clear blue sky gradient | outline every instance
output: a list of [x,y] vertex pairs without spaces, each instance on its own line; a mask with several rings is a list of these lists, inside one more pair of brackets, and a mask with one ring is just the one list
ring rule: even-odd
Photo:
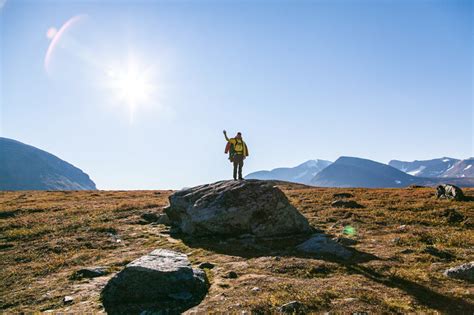
[[[46,150],[79,167],[89,174],[100,189],[159,189],[176,188],[230,178],[231,166],[223,152],[225,144],[221,129],[227,129],[231,136],[240,130],[249,146],[251,156],[246,160],[245,173],[282,166],[292,166],[313,158],[334,160],[342,155],[357,156],[384,162],[394,159],[414,160],[448,156],[462,158],[473,156],[473,5],[470,1],[139,1],[36,1],[6,0],[1,11],[1,118],[0,132],[2,136],[15,139]],[[107,71],[122,71],[130,57],[134,58],[147,73],[154,90],[150,98],[137,106],[132,120],[127,103],[117,98],[117,91],[107,87]],[[87,16],[68,30],[61,45],[54,51],[50,75],[46,73],[43,63],[50,41],[45,35],[49,27],[57,28],[79,13]]]

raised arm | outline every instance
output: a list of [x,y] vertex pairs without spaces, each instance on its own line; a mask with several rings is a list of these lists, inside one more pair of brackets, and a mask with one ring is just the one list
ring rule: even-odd
[[226,130],[223,131],[226,141],[229,141],[229,139],[227,135]]

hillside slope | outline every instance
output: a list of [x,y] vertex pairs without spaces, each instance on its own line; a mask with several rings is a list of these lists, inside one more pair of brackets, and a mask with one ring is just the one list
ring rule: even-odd
[[474,178],[474,158],[471,157],[471,158],[459,161],[456,163],[449,169],[444,173],[443,172],[443,177],[459,178],[463,178],[467,177]]
[[316,159],[317,160],[310,160],[299,165],[298,166],[289,168],[290,167],[277,168],[270,171],[259,171],[251,173],[245,176],[246,179],[274,180],[278,180],[297,183],[309,184],[312,178],[319,172],[331,164],[332,162],[329,161]]
[[26,144],[10,139],[0,137],[0,190],[96,190],[95,184],[86,173],[74,166],[47,152]]
[[387,188],[402,187],[417,183],[416,178],[390,166],[366,159],[351,157],[341,157],[332,164],[323,170],[314,177],[311,182],[312,185],[323,187],[363,187],[372,188],[383,187]]

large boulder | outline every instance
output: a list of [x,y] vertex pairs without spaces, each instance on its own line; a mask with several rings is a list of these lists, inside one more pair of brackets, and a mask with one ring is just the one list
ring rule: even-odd
[[144,312],[163,312],[167,314],[177,314],[199,303],[207,293],[208,287],[208,282],[205,272],[199,269],[193,269],[186,255],[169,250],[159,249],[130,263],[107,283],[101,294],[102,301],[107,314],[138,314]]
[[247,180],[243,181],[223,181],[178,191],[169,197],[170,205],[165,211],[173,224],[186,234],[198,236],[213,235],[231,235],[252,234],[259,237],[305,233],[312,231],[307,219],[292,206],[283,192],[270,182],[255,180]]
[[458,187],[454,185],[448,184],[445,184],[437,186],[437,190],[436,194],[437,198],[450,199],[458,200],[462,200],[464,199],[464,195],[461,189]]

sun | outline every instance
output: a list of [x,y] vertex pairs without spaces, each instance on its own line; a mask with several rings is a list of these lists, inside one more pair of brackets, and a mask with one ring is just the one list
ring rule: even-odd
[[150,76],[150,71],[145,67],[140,66],[135,60],[130,60],[123,68],[111,69],[108,70],[107,74],[109,82],[109,86],[112,90],[115,96],[119,102],[128,106],[130,110],[130,114],[132,115],[138,106],[146,104],[150,102],[151,95],[154,89]]
[[116,79],[116,85],[119,98],[129,103],[133,104],[137,104],[143,102],[148,101],[152,87],[151,83],[147,79],[144,74],[139,71],[134,67],[127,69],[127,71],[120,73]]

